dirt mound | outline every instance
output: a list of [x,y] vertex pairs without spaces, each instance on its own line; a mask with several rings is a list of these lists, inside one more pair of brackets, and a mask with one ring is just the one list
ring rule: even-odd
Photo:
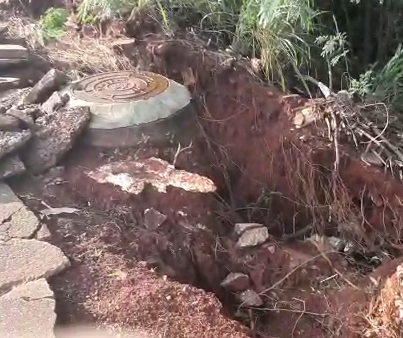
[[140,268],[136,268],[128,272],[128,279],[117,292],[115,296],[115,303],[111,304],[109,298],[103,303],[102,289],[99,294],[100,299],[99,306],[100,319],[114,324],[121,323],[125,326],[136,327],[168,337],[198,338],[203,337],[219,337],[244,338],[248,337],[247,330],[237,323],[226,318],[222,315],[222,306],[216,298],[199,289],[189,286],[170,281],[157,276],[151,272]]

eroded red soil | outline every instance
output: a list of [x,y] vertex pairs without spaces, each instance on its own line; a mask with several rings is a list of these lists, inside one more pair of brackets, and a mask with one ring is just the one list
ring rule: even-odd
[[[202,198],[170,187],[163,195],[153,189],[139,196],[124,193],[112,185],[98,185],[85,173],[114,160],[131,161],[156,156],[171,163],[176,149],[127,149],[115,152],[102,149],[76,148],[68,160],[61,184],[55,184],[51,173],[37,179],[14,183],[15,189],[34,210],[41,210],[41,200],[54,207],[75,207],[80,210],[77,215],[59,216],[46,220],[53,236],[52,241],[61,248],[72,261],[72,268],[50,281],[57,297],[59,321],[63,325],[89,321],[113,329],[138,326],[148,332],[166,337],[251,337],[247,324],[258,337],[304,337],[361,336],[353,329],[363,323],[361,314],[366,314],[374,291],[366,288],[371,283],[347,264],[341,255],[330,253],[309,243],[282,242],[282,234],[294,232],[310,224],[319,233],[343,234],[376,245],[379,237],[395,239],[394,247],[399,249],[403,189],[400,183],[375,168],[364,166],[347,147],[341,159],[339,176],[335,182],[331,176],[334,153],[330,150],[328,142],[317,134],[315,128],[295,132],[292,125],[293,109],[308,103],[301,98],[285,97],[275,89],[264,84],[241,63],[229,62],[227,56],[206,50],[192,43],[166,41],[152,24],[137,22],[135,26],[128,26],[126,31],[137,40],[126,52],[148,69],[157,71],[187,85],[194,94],[204,138],[198,139],[190,151],[182,154],[176,164],[178,168],[204,175],[212,180],[224,201],[210,195]],[[249,275],[254,290],[260,294],[265,303],[263,308],[237,313],[243,326],[229,318],[216,298],[195,286],[214,292],[232,314],[236,313],[234,295],[218,285],[228,272],[242,272]],[[272,237],[262,246],[245,250],[235,249],[231,226],[238,221],[262,222],[267,226]],[[149,230],[143,224],[144,211],[151,206],[169,217],[163,227]],[[177,212],[185,207],[190,212],[185,227]],[[328,221],[329,208],[341,217]],[[383,278],[394,272],[378,273]]]

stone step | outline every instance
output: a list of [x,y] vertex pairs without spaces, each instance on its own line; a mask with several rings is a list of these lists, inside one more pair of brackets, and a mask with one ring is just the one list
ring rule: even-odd
[[20,83],[20,78],[8,77],[0,77],[0,91],[4,91],[18,87]]
[[0,59],[4,60],[5,59],[15,60],[15,59],[19,60],[23,60],[28,58],[29,53],[27,49],[27,48],[24,47],[19,45],[11,45],[5,44],[7,45],[0,45]]
[[4,67],[10,65],[15,65],[22,64],[27,62],[27,59],[25,58],[17,58],[13,59],[9,58],[8,59],[4,58],[0,58],[0,67]]

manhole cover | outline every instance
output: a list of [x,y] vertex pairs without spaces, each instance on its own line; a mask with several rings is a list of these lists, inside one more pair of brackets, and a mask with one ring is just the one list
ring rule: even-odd
[[[195,113],[191,108],[191,95],[186,87],[161,75],[149,72],[117,71],[89,76],[70,85],[64,92],[70,97],[67,107],[88,106],[91,111],[91,119],[87,134],[91,144],[102,146],[131,146],[144,139],[159,140],[171,139],[172,135],[185,134],[184,130],[195,124],[193,120]],[[188,133],[192,133],[193,128],[191,127]]]
[[158,74],[147,72],[119,71],[115,72],[110,72],[102,74],[97,74],[86,78],[74,84],[71,88],[72,95],[77,99],[94,103],[102,103],[125,102],[139,100],[144,100],[158,95],[165,91],[169,85],[169,80]]

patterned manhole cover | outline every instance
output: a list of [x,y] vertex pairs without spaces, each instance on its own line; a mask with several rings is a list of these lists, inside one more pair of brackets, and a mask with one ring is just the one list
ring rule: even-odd
[[86,78],[74,84],[71,88],[72,95],[77,99],[89,102],[98,103],[128,102],[147,99],[158,95],[165,91],[169,85],[169,80],[163,76],[149,72],[117,71],[101,74],[97,74]]

